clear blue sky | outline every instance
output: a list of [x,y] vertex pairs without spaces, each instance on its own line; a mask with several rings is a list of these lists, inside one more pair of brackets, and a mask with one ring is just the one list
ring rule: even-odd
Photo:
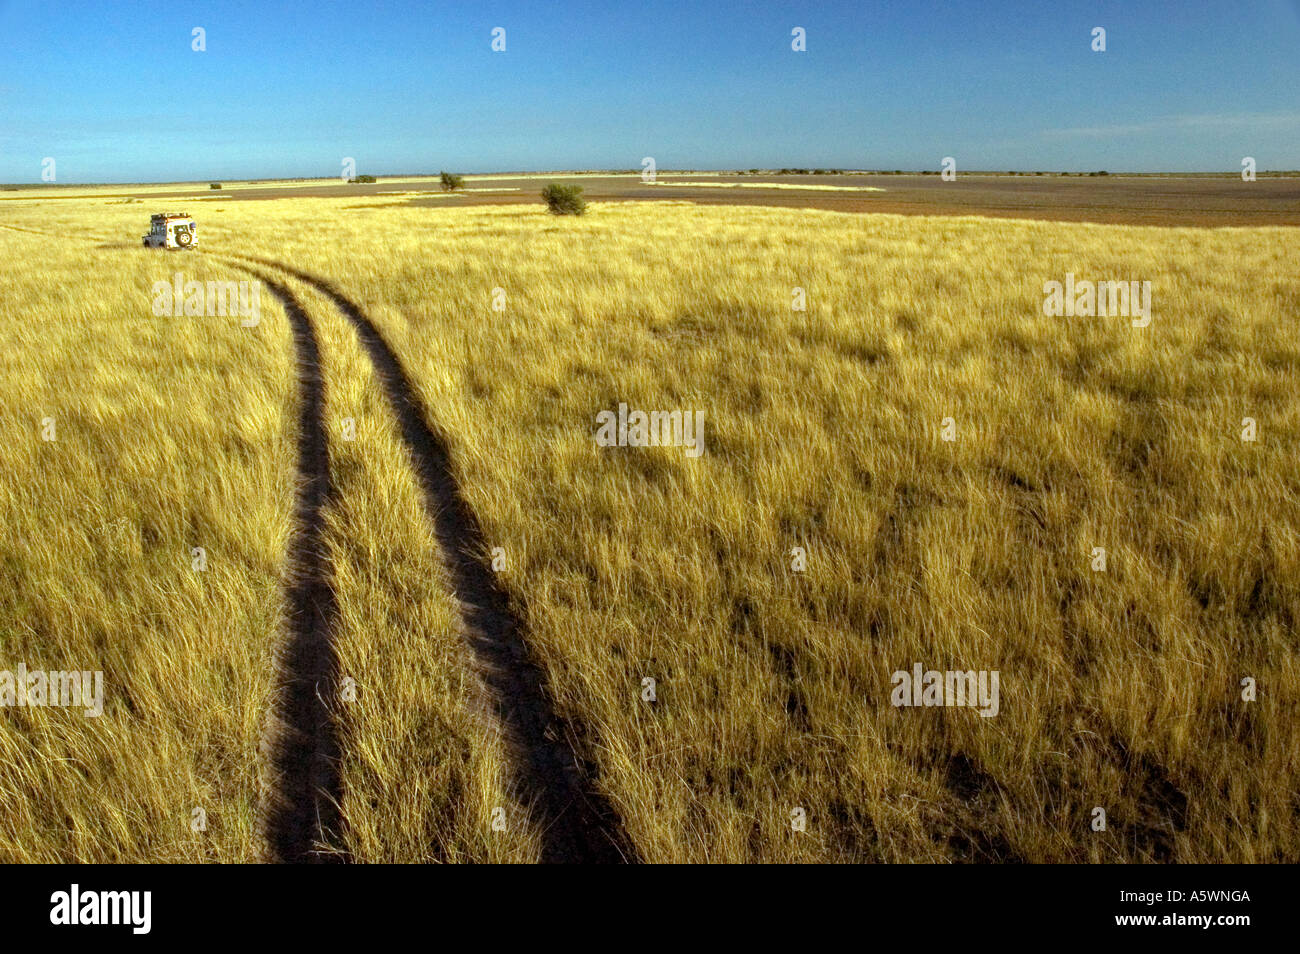
[[[39,182],[43,157],[54,157],[60,183],[339,175],[343,156],[355,157],[359,173],[637,167],[652,155],[660,168],[811,167],[934,169],[950,154],[962,169],[1161,171],[1239,170],[1242,156],[1255,156],[1261,169],[1300,169],[1300,0],[1101,0],[951,0],[947,2],[643,0],[639,2],[275,2],[0,2],[0,182]],[[1089,48],[1095,25],[1107,29],[1106,53]],[[791,51],[791,29],[807,30],[807,52]],[[506,52],[491,52],[491,30],[506,29]],[[206,52],[191,51],[193,27],[206,29]]]

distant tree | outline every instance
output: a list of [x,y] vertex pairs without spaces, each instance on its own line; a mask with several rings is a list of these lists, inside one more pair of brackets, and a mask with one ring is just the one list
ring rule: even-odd
[[759,169],[751,169],[747,171],[750,173],[748,174],[755,175],[759,173]]
[[443,191],[448,192],[455,191],[463,187],[464,183],[463,176],[443,171],[440,174],[441,187]]
[[217,190],[222,189],[222,183],[210,183],[209,188]]
[[575,215],[582,215],[586,209],[586,201],[582,198],[583,189],[579,186],[550,183],[542,191],[541,195],[551,214],[560,215],[570,214]]
[[377,181],[375,177],[370,175],[360,175],[354,177],[349,180],[352,183],[374,183]]

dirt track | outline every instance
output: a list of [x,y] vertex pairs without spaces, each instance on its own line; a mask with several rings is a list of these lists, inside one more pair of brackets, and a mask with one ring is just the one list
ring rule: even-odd
[[516,758],[514,784],[524,802],[536,812],[544,863],[634,863],[640,860],[615,808],[596,786],[596,765],[584,756],[581,728],[568,724],[555,710],[547,680],[526,642],[523,624],[480,556],[487,551],[481,525],[455,479],[447,441],[425,421],[416,392],[400,362],[363,310],[328,281],[274,261],[235,255],[225,256],[232,266],[258,278],[281,303],[292,328],[301,401],[298,440],[296,530],[288,553],[287,638],[279,653],[277,697],[262,746],[269,766],[263,822],[270,861],[294,863],[346,862],[350,858],[338,848],[346,820],[342,815],[341,740],[331,711],[337,707],[338,663],[332,635],[338,611],[323,540],[324,514],[334,495],[324,411],[325,397],[323,363],[313,325],[301,303],[285,285],[233,258],[278,270],[307,283],[327,297],[353,326],[371,359],[395,414],[426,498],[426,510],[455,585],[462,632],[474,654]]
[[282,304],[291,325],[295,345],[301,405],[298,440],[298,498],[295,517],[296,531],[289,550],[289,584],[286,598],[290,632],[277,657],[278,693],[264,745],[270,781],[263,816],[271,860],[297,863],[345,860],[340,855],[319,850],[320,846],[340,841],[342,785],[339,767],[340,745],[332,715],[338,682],[337,660],[331,636],[338,609],[323,544],[324,514],[333,496],[327,437],[324,421],[324,386],[319,348],[306,311],[286,287],[251,269],[243,269],[261,281]]
[[[463,634],[475,655],[516,758],[515,787],[537,814],[544,862],[618,863],[637,860],[616,811],[594,786],[595,766],[582,756],[578,732],[556,714],[544,672],[536,662],[524,638],[524,627],[481,556],[487,551],[481,526],[455,479],[446,439],[427,424],[414,388],[399,361],[362,309],[327,281],[273,261],[249,259],[292,275],[325,295],[350,322],[371,359],[394,412],[424,494],[432,529],[453,578]],[[297,800],[297,810],[289,813],[290,822],[313,805],[318,812],[323,798],[339,789],[337,781],[316,771],[317,752],[290,748],[285,755],[298,760],[293,780],[283,790]],[[322,679],[313,659],[290,659],[300,685],[308,678]],[[268,287],[297,313],[290,320],[305,319],[285,289],[268,280]],[[317,736],[319,751],[337,753],[337,739]],[[317,724],[314,712],[295,713],[308,730]],[[333,593],[317,593],[317,597],[332,607]],[[302,791],[294,785],[317,785],[315,792]],[[294,774],[294,765],[276,766]],[[317,860],[313,856],[287,860]],[[288,834],[298,833],[291,823]]]

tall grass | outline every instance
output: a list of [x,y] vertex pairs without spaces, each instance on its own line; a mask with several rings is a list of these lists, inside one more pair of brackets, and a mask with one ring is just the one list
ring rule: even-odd
[[[205,248],[265,255],[331,278],[368,311],[406,363],[432,421],[449,434],[461,483],[483,523],[564,715],[578,725],[638,849],[647,860],[1287,861],[1299,857],[1296,621],[1300,614],[1296,317],[1300,280],[1293,229],[1196,230],[847,215],[785,209],[593,204],[582,219],[554,219],[538,208],[416,209],[399,202],[297,199],[265,203],[212,202],[200,221]],[[428,634],[451,624],[413,484],[353,341],[331,330],[332,416],[361,405],[370,440],[333,446],[345,491],[331,524],[345,608],[340,634],[347,670],[364,673],[372,708],[352,711],[349,816],[362,854],[380,858],[530,857],[528,837],[514,846],[430,834],[440,811],[453,831],[474,831],[493,784],[496,759],[460,649]],[[891,707],[891,674],[919,662],[931,669],[998,669],[1001,712]],[[1078,278],[1152,281],[1155,318],[1146,329],[1119,318],[1049,318],[1042,313],[1043,281]],[[678,448],[599,448],[594,415],[618,407],[704,410],[706,454],[691,460]],[[39,214],[16,201],[5,211],[18,226],[55,218],[108,246],[139,224],[130,208],[65,202]],[[250,393],[285,394],[284,372],[255,366],[238,377]],[[75,594],[82,577],[59,566],[40,576],[15,554],[20,583],[43,578]],[[54,477],[65,519],[90,463]],[[204,374],[238,365],[220,351],[203,356]],[[144,268],[126,247],[101,255],[121,267]],[[25,294],[56,302],[64,292],[48,281]],[[131,564],[138,587],[157,584],[153,570]],[[1240,440],[1243,417],[1258,421],[1258,441]],[[1258,701],[1241,701],[1243,678],[1257,680]],[[401,675],[384,677],[379,660],[403,660]],[[36,498],[9,508],[36,522]],[[1092,831],[1094,808],[1106,809],[1107,831]],[[26,488],[38,472],[5,467]],[[805,290],[807,311],[791,309],[795,286]],[[806,811],[807,831],[792,830],[793,809]],[[1094,548],[1106,548],[1107,570],[1093,570]],[[952,417],[957,440],[940,439],[943,419]],[[806,551],[807,569],[793,569],[792,548]],[[655,679],[657,701],[643,700],[644,679]],[[29,824],[58,816],[38,803]],[[74,280],[65,301],[85,300]]]
[[[107,252],[89,245],[0,229],[4,293],[0,318],[0,525],[0,669],[103,671],[104,714],[88,719],[80,708],[4,708],[0,720],[0,857],[9,862],[245,861],[257,858],[258,749],[271,682],[269,647],[280,624],[282,568],[293,490],[295,391],[285,322],[268,302],[259,328],[242,328],[237,318],[154,318],[151,283],[169,278],[176,260]],[[193,256],[184,265],[194,279],[225,276]],[[206,551],[206,571],[192,569],[195,546]],[[46,418],[52,419],[54,441],[41,439]]]
[[[329,245],[267,242],[279,257],[337,279],[367,307],[408,363],[432,415],[450,433],[470,498],[509,560],[505,571],[569,717],[587,727],[607,787],[648,859],[1018,859],[1040,861],[1295,859],[1297,545],[1296,258],[1289,230],[1165,230],[687,207],[595,206],[589,222],[555,223],[533,210],[383,211],[401,239],[342,257]],[[1004,698],[996,719],[965,710],[892,708],[891,674],[919,662],[936,669],[999,669]],[[704,409],[707,453],[696,461],[673,448],[597,448],[594,415],[621,402],[643,409]],[[1152,281],[1155,319],[1143,330],[1123,318],[1050,319],[1042,313],[1043,283],[1066,276]],[[372,223],[360,209],[333,227],[361,235]],[[1258,442],[1239,439],[1245,416],[1261,422]],[[792,832],[789,813],[804,807],[809,831]],[[1246,676],[1262,687],[1255,703],[1239,697]],[[657,680],[658,702],[642,701],[644,677]],[[793,287],[807,291],[807,312],[791,310]],[[1093,808],[1107,810],[1108,831],[1092,831]],[[794,546],[807,551],[807,571],[791,570]],[[1107,571],[1092,570],[1093,548],[1107,549]],[[493,311],[493,288],[506,290],[506,311]],[[958,440],[939,437],[951,416]]]
[[343,836],[334,846],[356,861],[380,863],[536,861],[536,830],[529,825],[528,806],[518,803],[508,785],[507,755],[460,631],[442,557],[430,533],[425,506],[396,423],[373,371],[345,320],[317,292],[292,279],[284,279],[312,316],[325,364],[326,415],[336,502],[326,511],[326,546],[339,612],[334,631],[340,675],[351,683],[335,704],[342,740]]

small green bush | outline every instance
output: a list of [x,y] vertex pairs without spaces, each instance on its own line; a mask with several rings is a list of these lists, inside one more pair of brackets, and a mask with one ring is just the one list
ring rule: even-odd
[[568,214],[581,215],[586,211],[586,201],[582,198],[583,189],[579,186],[550,183],[543,189],[541,194],[551,214],[560,215]]
[[450,192],[462,188],[464,184],[463,176],[446,172],[440,172],[441,187],[443,191]]
[[210,183],[209,189],[217,190],[222,189],[222,183]]

